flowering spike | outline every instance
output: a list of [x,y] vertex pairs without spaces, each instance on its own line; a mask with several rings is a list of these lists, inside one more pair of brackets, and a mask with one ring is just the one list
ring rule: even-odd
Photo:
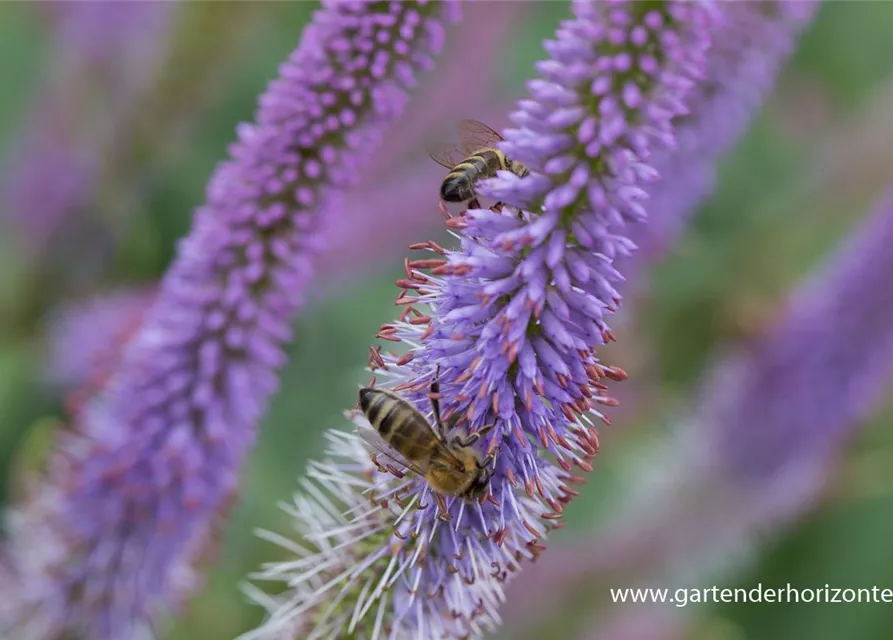
[[215,521],[236,489],[240,467],[285,357],[282,346],[291,336],[291,323],[308,282],[326,218],[337,212],[337,194],[355,179],[362,163],[400,113],[415,70],[427,67],[442,38],[441,3],[348,3],[331,1],[315,14],[299,45],[260,100],[255,124],[241,124],[229,161],[219,166],[207,190],[207,204],[197,211],[192,233],[184,240],[152,306],[103,393],[88,402],[74,426],[76,434],[66,440],[68,459],[59,458],[43,491],[17,515],[6,553],[19,582],[11,620],[3,620],[4,637],[51,637],[64,633],[103,640],[142,637],[170,606],[179,604],[199,583],[194,566],[212,538]]
[[[48,3],[42,7],[54,25],[52,58],[60,65],[38,91],[39,101],[28,109],[29,118],[20,140],[18,152],[9,156],[16,160],[2,167],[3,239],[14,235],[29,244],[35,254],[64,254],[65,243],[72,243],[67,219],[75,213],[85,212],[96,206],[92,200],[101,186],[105,156],[122,157],[103,148],[101,142],[130,125],[135,113],[145,118],[145,111],[133,108],[143,104],[144,93],[153,86],[158,58],[176,14],[175,7],[168,3],[153,2],[137,3],[84,1],[75,3]],[[106,98],[99,103],[94,99],[100,93]],[[69,254],[67,268],[73,268]]]
[[126,345],[138,329],[144,314],[154,300],[155,292],[154,288],[122,290],[65,307],[54,315],[50,328],[50,353],[46,367],[46,378],[63,389],[83,389],[85,384],[90,388],[89,397],[104,386],[106,379],[115,369]]
[[758,2],[728,2],[723,5],[723,17],[711,49],[705,78],[692,92],[689,112],[677,119],[678,143],[676,149],[659,152],[653,162],[660,180],[654,187],[648,208],[661,214],[635,231],[633,239],[646,255],[659,256],[685,227],[685,222],[714,187],[717,161],[730,150],[747,129],[771,90],[779,72],[793,50],[797,38],[811,20],[820,4],[817,0],[763,0]]
[[[622,234],[625,223],[641,220],[647,164],[655,151],[673,144],[673,119],[685,111],[685,95],[703,74],[713,13],[701,2],[574,2],[575,18],[564,22],[546,48],[552,59],[538,66],[542,77],[528,85],[532,98],[521,102],[513,118],[517,128],[506,131],[502,150],[531,169],[525,178],[505,171],[479,185],[481,194],[503,202],[495,209],[470,208],[455,218],[441,208],[460,245],[445,255],[446,265],[433,267],[424,285],[413,285],[420,294],[415,302],[429,307],[427,328],[405,322],[385,338],[412,344],[413,361],[391,367],[389,386],[430,416],[427,394],[432,377],[439,368],[442,413],[462,417],[462,423],[449,426],[469,435],[493,426],[491,440],[472,444],[479,453],[496,447],[484,500],[467,500],[434,492],[422,477],[411,475],[402,480],[375,478],[385,495],[399,485],[419,495],[427,507],[395,515],[410,520],[416,536],[402,549],[398,567],[413,565],[422,574],[392,584],[385,621],[395,637],[479,637],[496,626],[504,582],[537,554],[571,493],[574,466],[589,472],[594,447],[587,430],[594,417],[607,418],[593,411],[584,389],[592,377],[623,378],[626,374],[599,364],[593,349],[614,337],[606,323],[607,309],[620,301],[613,259],[628,253],[631,245]],[[253,637],[270,637],[299,606],[315,608],[327,600],[324,592],[307,601],[305,584],[282,596],[283,605]],[[341,580],[337,587],[353,594],[362,588],[362,581]],[[381,552],[376,541],[370,540],[367,559]],[[343,464],[342,473],[353,476],[357,462]],[[431,598],[413,598],[413,582]],[[286,569],[284,578],[292,583],[300,577]],[[501,571],[494,575],[492,562],[501,561]],[[463,544],[464,561],[454,559]],[[366,603],[360,619],[373,609]]]

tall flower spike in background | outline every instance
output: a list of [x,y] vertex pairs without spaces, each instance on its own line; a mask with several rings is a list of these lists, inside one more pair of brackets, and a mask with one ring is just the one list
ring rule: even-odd
[[180,605],[198,581],[193,565],[212,533],[213,523],[236,488],[240,468],[285,356],[280,346],[291,337],[290,325],[310,278],[313,257],[337,207],[337,191],[351,183],[365,159],[400,113],[416,70],[429,68],[443,38],[442,18],[452,14],[452,3],[328,3],[314,15],[299,45],[260,99],[255,124],[242,124],[229,161],[219,166],[208,188],[207,203],[197,211],[192,232],[183,242],[153,305],[104,392],[86,404],[74,425],[75,431],[52,460],[46,485],[37,497],[12,515],[12,531],[4,549],[3,636],[17,639],[50,638],[69,633],[102,640],[146,637],[168,607]]
[[686,221],[713,189],[718,160],[730,150],[746,130],[774,85],[775,79],[794,48],[797,37],[813,17],[820,4],[817,0],[749,0],[727,2],[723,10],[725,18],[712,48],[705,80],[692,93],[689,113],[676,121],[678,143],[674,149],[661,151],[654,159],[654,164],[663,177],[652,192],[650,209],[657,212],[651,224],[638,228],[635,238],[645,253],[659,253],[669,247],[685,226]]
[[[545,43],[551,59],[538,64],[541,78],[528,83],[532,95],[512,117],[519,128],[505,133],[504,152],[532,170],[526,179],[504,172],[479,190],[506,203],[502,211],[478,209],[448,220],[462,244],[450,252],[431,242],[413,246],[433,250],[436,258],[409,261],[398,304],[406,306],[399,321],[383,327],[379,337],[410,347],[402,356],[373,349],[371,363],[379,376],[430,415],[427,391],[439,368],[443,412],[472,433],[495,423],[496,429],[480,439],[479,451],[497,454],[486,500],[481,503],[434,494],[425,481],[395,468],[374,470],[367,461],[334,447],[331,461],[311,468],[294,511],[298,531],[305,534],[306,548],[277,537],[285,547],[299,552],[297,560],[270,564],[254,578],[286,582],[290,589],[274,598],[255,595],[271,612],[265,624],[247,637],[275,638],[301,628],[313,638],[357,637],[475,637],[497,625],[503,584],[524,560],[536,558],[546,535],[561,517],[562,505],[575,496],[573,464],[587,471],[598,444],[592,418],[602,417],[595,407],[614,402],[603,393],[605,378],[623,379],[622,371],[598,363],[594,350],[612,337],[604,318],[620,303],[612,260],[633,250],[620,227],[644,219],[645,184],[657,176],[647,162],[656,150],[673,144],[672,118],[685,112],[684,97],[702,74],[714,14],[706,3],[574,2],[574,18],[562,23],[555,40]],[[354,508],[340,524],[324,531],[310,529],[308,500],[320,509]],[[358,436],[332,436],[347,441]]]
[[[650,586],[692,586],[707,576],[728,575],[749,560],[760,541],[777,534],[815,503],[833,476],[829,474],[844,452],[843,444],[878,408],[893,381],[893,298],[882,293],[893,287],[893,256],[888,249],[893,239],[893,187],[889,189],[816,275],[792,297],[785,314],[754,348],[725,361],[710,374],[697,401],[697,410],[691,423],[680,426],[677,437],[649,458],[625,507],[597,544],[611,547],[611,556],[640,572]],[[662,628],[668,640],[681,630],[678,616],[667,615]],[[618,636],[611,626],[588,637],[608,640]],[[629,618],[618,611],[619,623]],[[646,608],[636,614],[650,614]]]
[[[792,297],[789,307],[771,331],[749,349],[721,362],[706,378],[690,416],[631,475],[637,479],[618,502],[624,506],[596,536],[555,552],[555,563],[533,569],[533,587],[519,584],[508,604],[519,635],[530,609],[558,611],[571,594],[581,589],[607,588],[606,582],[621,575],[626,583],[652,587],[701,585],[737,567],[767,534],[775,534],[813,504],[827,481],[829,469],[845,450],[840,446],[876,409],[893,380],[893,298],[876,293],[893,287],[893,257],[887,248],[893,239],[893,187],[816,275]],[[617,629],[610,624],[590,637],[619,638]],[[642,605],[633,614],[643,618],[664,608]],[[669,615],[662,637],[677,637]],[[609,611],[601,608],[592,619],[593,626],[608,617]],[[618,624],[629,622],[627,610],[617,608]]]
[[[9,216],[7,233],[23,240],[38,253],[47,249],[46,244],[59,231],[67,216],[85,207],[101,164],[100,152],[109,148],[115,136],[120,112],[130,113],[133,98],[152,81],[160,49],[176,9],[175,5],[162,2],[84,2],[47,3],[42,7],[52,25],[56,43],[55,56],[61,67],[40,90],[17,152],[11,155],[3,179],[4,212]],[[104,98],[98,105],[95,101],[95,90],[102,91]]]
[[122,353],[122,347],[137,330],[145,313],[154,300],[156,292],[155,287],[141,287],[116,290],[90,299],[72,302],[56,311],[51,317],[46,330],[48,347],[45,355],[44,376],[48,384],[67,393],[89,385],[89,381],[94,375],[112,372]]

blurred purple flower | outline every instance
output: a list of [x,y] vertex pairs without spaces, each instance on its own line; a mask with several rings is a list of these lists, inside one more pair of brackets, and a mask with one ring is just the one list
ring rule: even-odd
[[142,317],[155,299],[156,289],[149,287],[137,289],[124,289],[67,305],[55,313],[50,321],[47,333],[49,346],[45,368],[45,376],[50,383],[64,391],[71,391],[84,385],[94,376],[113,371],[118,363],[124,345],[138,328]]
[[[312,637],[333,638],[345,633],[366,637],[473,637],[496,627],[504,583],[524,561],[534,559],[574,491],[573,464],[587,471],[598,444],[593,419],[603,417],[595,407],[614,402],[603,394],[605,378],[623,379],[623,372],[598,363],[594,350],[612,337],[604,318],[619,302],[612,259],[633,249],[619,228],[644,217],[642,185],[657,176],[647,162],[655,150],[673,144],[672,118],[684,112],[685,95],[703,73],[713,14],[705,3],[574,2],[575,18],[562,23],[555,40],[544,44],[552,59],[537,65],[542,77],[528,84],[533,96],[512,116],[519,129],[506,131],[505,153],[532,171],[525,179],[503,171],[479,191],[504,203],[502,210],[470,210],[448,222],[460,238],[460,249],[448,252],[429,242],[414,247],[434,250],[436,258],[409,261],[398,304],[406,305],[399,321],[384,327],[378,336],[410,347],[403,355],[372,352],[372,367],[424,412],[430,412],[426,394],[438,368],[445,414],[471,433],[495,423],[496,429],[481,438],[481,452],[498,453],[485,501],[477,502],[436,494],[422,478],[369,470],[361,458],[312,468],[305,489],[321,507],[362,503],[342,494],[346,486],[374,502],[355,508],[345,526],[311,535],[312,549],[296,561],[270,564],[255,579],[283,581],[291,587],[283,595],[264,601],[271,611],[269,620],[248,638],[276,637],[293,628],[314,628]],[[306,511],[295,511],[299,531],[307,529]],[[377,516],[384,520],[370,533],[365,524]],[[333,488],[336,478],[355,477]]]
[[[875,212],[852,234],[820,273],[794,297],[782,320],[752,349],[722,363],[708,380],[696,405],[700,407],[694,421],[680,432],[678,441],[662,453],[667,458],[648,460],[652,471],[639,486],[628,516],[614,520],[605,537],[597,543],[603,561],[610,555],[649,573],[652,587],[660,579],[682,586],[679,577],[726,571],[747,560],[758,543],[813,505],[827,482],[831,464],[841,451],[844,440],[878,407],[893,378],[893,299],[880,293],[890,288],[893,260],[889,248],[893,238],[893,188],[879,202]],[[590,638],[614,638],[610,630],[596,633]],[[673,637],[674,627],[668,624],[666,638]]]
[[[76,51],[78,56],[99,64],[116,64],[115,59],[122,54],[121,44],[135,45],[130,40],[151,26],[158,16],[171,10],[163,8],[166,2],[158,0],[135,2],[128,0],[83,0],[76,2],[59,1],[41,3],[35,8],[43,13],[55,32],[55,37],[61,40],[69,51]],[[129,47],[123,55],[128,55],[134,50]]]
[[[433,132],[452,131],[460,118],[472,116],[494,126],[505,120],[510,98],[496,82],[508,38],[534,5],[490,0],[468,3],[463,10],[463,29],[448,39],[439,68],[424,87],[414,95],[399,126],[398,136],[393,136],[376,157],[376,167],[366,173],[362,183],[348,195],[344,210],[363,212],[351,219],[350,232],[336,235],[321,260],[321,272],[335,278],[356,278],[358,265],[381,264],[402,252],[408,244],[424,234],[441,230],[439,216],[426,214],[431,202],[431,186],[446,176],[446,169],[427,158],[426,150],[418,144]],[[498,91],[500,107],[493,106]]]
[[[724,20],[710,54],[705,78],[694,90],[689,103],[689,113],[676,117],[677,143],[673,148],[657,151],[651,163],[658,169],[662,180],[652,186],[648,204],[649,224],[632,226],[630,236],[639,249],[622,268],[627,279],[634,276],[640,260],[659,258],[674,242],[697,207],[712,190],[718,160],[729,151],[745,132],[772,89],[778,73],[793,50],[796,38],[809,22],[819,4],[809,0],[749,0],[726,3],[723,7]],[[370,262],[377,256],[392,255],[393,249],[428,229],[431,217],[419,213],[429,198],[429,184],[443,175],[441,167],[431,164],[402,171],[375,181],[374,187],[361,188],[349,201],[373,206],[372,214],[356,221],[363,232],[344,234],[334,240],[331,255],[324,257],[327,272],[338,276],[353,268],[357,255]],[[451,112],[443,107],[448,101],[438,98],[441,113],[426,106],[417,108],[419,116],[402,129],[420,133],[437,119],[421,116]],[[383,166],[391,167],[406,149],[389,145],[387,157],[380,160]],[[501,108],[490,106],[484,110],[495,115],[483,117],[470,110],[485,122],[498,121]],[[445,56],[455,68],[468,68],[468,63],[457,56]],[[488,13],[510,5],[503,2],[482,2]],[[485,77],[482,65],[474,65],[476,72],[462,83]],[[470,23],[487,24],[483,14],[480,20],[469,19]],[[446,80],[446,95],[455,95]],[[392,205],[397,199],[404,203],[400,208]],[[476,56],[478,49],[464,48]]]
[[193,230],[183,242],[152,306],[104,392],[85,405],[73,435],[53,460],[49,480],[40,495],[13,516],[13,532],[4,550],[18,577],[16,585],[5,585],[4,596],[15,601],[13,620],[5,620],[8,638],[46,638],[72,633],[100,640],[147,637],[168,607],[180,605],[199,580],[193,565],[211,535],[214,521],[236,488],[239,470],[285,357],[280,346],[291,338],[291,322],[310,281],[313,259],[325,230],[336,229],[330,218],[339,211],[337,192],[348,185],[401,112],[417,69],[428,69],[443,39],[442,14],[452,15],[455,3],[327,3],[315,14],[298,47],[260,99],[255,124],[241,124],[229,160],[219,166],[208,188],[207,203],[196,212]]
[[[693,417],[679,425],[670,441],[653,454],[635,474],[637,482],[623,501],[624,507],[595,538],[555,552],[554,562],[534,568],[532,579],[509,596],[509,615],[520,625],[531,611],[553,609],[578,588],[592,589],[591,579],[622,575],[625,584],[646,583],[649,587],[686,586],[681,579],[727,568],[743,560],[758,541],[810,507],[827,481],[828,472],[845,439],[874,411],[893,379],[893,297],[878,294],[890,288],[893,271],[893,188],[881,200],[876,211],[852,235],[816,277],[792,298],[790,307],[775,327],[752,348],[720,363],[707,380],[696,402]],[[610,627],[591,636],[612,638]],[[649,614],[643,609],[635,609],[637,618]]]
[[[110,2],[86,1],[41,3],[41,9],[48,14],[54,34],[54,43],[49,80],[40,88],[17,148],[9,152],[3,184],[4,209],[8,218],[2,224],[12,226],[5,232],[22,236],[33,251],[42,251],[68,216],[87,206],[104,152],[115,142],[115,124],[139,91],[153,76],[153,71],[176,5],[168,2]],[[97,93],[103,96],[101,103],[96,101]]]
[[720,26],[712,48],[705,79],[692,93],[689,113],[675,120],[678,142],[675,148],[659,151],[652,162],[663,177],[652,191],[649,207],[651,223],[637,228],[634,239],[645,255],[660,254],[673,244],[689,217],[713,189],[718,160],[728,152],[745,132],[774,85],[776,77],[794,48],[796,39],[814,15],[819,3],[811,0],[750,0],[726,2],[723,6],[724,24]]
[[753,351],[726,365],[704,396],[704,420],[721,426],[715,440],[717,463],[738,482],[761,484],[799,461],[825,461],[839,449],[843,436],[872,413],[888,388],[893,369],[893,304],[887,294],[893,269],[893,256],[889,250],[893,237],[893,189],[879,202],[877,209],[840,251],[840,255],[806,288],[794,298],[784,318]]

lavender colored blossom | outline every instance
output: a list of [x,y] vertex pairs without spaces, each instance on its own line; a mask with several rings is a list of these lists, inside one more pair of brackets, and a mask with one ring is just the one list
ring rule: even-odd
[[[310,637],[476,637],[496,627],[504,584],[525,562],[536,558],[549,531],[559,524],[563,507],[576,493],[574,467],[587,471],[597,450],[596,419],[606,419],[596,407],[615,403],[605,392],[605,380],[624,378],[622,371],[599,363],[594,350],[612,337],[605,318],[620,302],[612,260],[634,249],[622,233],[623,224],[644,219],[645,183],[657,177],[648,162],[655,150],[674,144],[672,120],[685,111],[685,95],[703,73],[713,14],[706,3],[575,2],[574,18],[563,23],[546,49],[552,58],[537,65],[542,78],[529,82],[531,96],[512,117],[518,128],[505,132],[504,152],[532,170],[525,179],[505,172],[481,187],[482,194],[503,201],[502,209],[474,209],[448,221],[461,244],[450,252],[429,241],[412,247],[432,250],[434,258],[408,261],[397,304],[405,306],[399,321],[384,327],[378,337],[409,347],[401,354],[372,349],[371,364],[378,378],[431,415],[427,393],[438,370],[444,414],[470,433],[494,424],[496,428],[480,439],[480,451],[497,455],[486,499],[478,502],[437,494],[420,478],[380,462],[377,471],[356,475],[350,486],[373,503],[359,509],[359,500],[324,490],[339,473],[350,473],[350,465],[336,465],[326,473],[310,472],[323,490],[306,483],[307,496],[322,505],[355,507],[345,526],[313,535],[313,545],[343,548],[346,567],[333,567],[327,549],[267,568],[256,577],[288,582],[289,591],[272,601],[269,620],[248,638],[279,638],[297,628],[314,629]],[[362,529],[376,513],[391,525],[373,537]]]
[[771,90],[779,72],[793,50],[799,33],[809,24],[819,4],[812,0],[750,0],[726,2],[723,7],[724,22],[719,27],[710,55],[705,79],[692,93],[689,113],[677,119],[677,146],[658,152],[652,162],[663,178],[654,188],[650,202],[651,223],[638,228],[633,238],[646,255],[663,253],[685,226],[687,219],[713,189],[719,159],[730,150],[745,132]]
[[[4,208],[12,225],[6,233],[20,235],[33,249],[43,250],[49,239],[55,236],[69,214],[79,212],[88,202],[101,169],[103,151],[115,141],[115,124],[134,98],[153,76],[154,65],[175,9],[175,4],[164,2],[108,2],[86,1],[46,3],[42,8],[48,13],[54,34],[53,67],[48,74],[48,81],[40,88],[20,141],[5,162],[3,192]],[[97,90],[102,92],[103,99],[99,104],[95,99]]]
[[425,148],[419,145],[419,140],[452,128],[455,123],[471,114],[494,127],[504,119],[509,101],[504,92],[500,93],[499,108],[493,107],[497,71],[508,39],[533,5],[485,0],[468,4],[463,10],[463,29],[447,40],[442,63],[425,88],[413,96],[397,132],[376,157],[376,167],[367,172],[362,183],[347,198],[344,210],[362,212],[352,218],[349,229],[333,238],[326,255],[322,256],[321,272],[335,278],[354,278],[362,266],[391,259],[421,234],[434,232],[441,217],[424,213],[431,203],[431,185],[444,178],[447,170],[427,158]]
[[158,8],[166,3],[157,1],[135,2],[124,0],[85,0],[77,2],[62,1],[42,3],[35,8],[42,12],[58,38],[64,40],[65,46],[75,49],[79,55],[103,65],[115,64],[114,58],[121,53],[122,42],[137,35],[141,28],[146,29],[164,9]]
[[[819,274],[794,296],[785,315],[754,349],[723,362],[706,382],[694,421],[680,433],[679,440],[648,463],[653,472],[645,475],[627,517],[616,521],[599,544],[612,546],[614,558],[648,572],[649,584],[683,586],[698,582],[698,576],[728,572],[749,559],[757,545],[815,504],[845,441],[876,408],[893,382],[893,299],[878,293],[889,289],[893,263],[888,247],[893,238],[893,192],[892,188]],[[641,565],[642,548],[650,548],[648,567]],[[615,638],[608,629],[588,637]],[[664,636],[670,638],[681,619]]]
[[66,391],[71,391],[84,385],[93,377],[115,369],[123,346],[138,328],[144,314],[156,297],[154,287],[133,289],[124,289],[86,300],[68,304],[54,314],[49,323],[47,340],[49,344],[45,374],[48,381],[54,386]]
[[53,463],[41,495],[12,515],[12,533],[4,552],[16,582],[3,590],[10,618],[3,620],[6,638],[54,638],[69,633],[102,640],[149,637],[168,607],[177,607],[198,584],[197,562],[211,540],[215,523],[237,486],[238,472],[285,357],[281,347],[291,336],[291,322],[305,292],[322,235],[339,209],[337,193],[351,182],[401,111],[416,71],[429,68],[443,38],[442,19],[452,16],[454,3],[388,3],[328,2],[314,16],[297,48],[260,99],[255,124],[241,124],[229,160],[219,166],[208,188],[207,203],[196,212],[193,230],[183,242],[154,303],[104,391],[86,405]]
[[[839,255],[813,283],[794,298],[783,321],[764,338],[760,348],[727,366],[704,398],[707,419],[720,412],[724,418],[714,446],[728,474],[746,482],[759,482],[798,460],[824,460],[833,454],[848,431],[871,413],[883,395],[893,371],[893,305],[884,293],[890,285],[889,274],[893,273],[893,260],[888,249],[893,238],[893,189],[882,198],[871,217],[844,246]],[[734,405],[740,409],[732,413],[728,405]]]
[[[638,481],[621,501],[625,506],[596,537],[555,552],[554,562],[534,568],[535,590],[523,585],[508,597],[508,615],[521,626],[530,607],[553,610],[577,589],[590,588],[596,576],[621,575],[631,584],[637,579],[651,587],[704,584],[703,574],[726,571],[747,560],[756,545],[814,504],[845,441],[875,409],[893,380],[893,298],[878,293],[890,288],[893,260],[888,247],[893,240],[893,188],[880,201],[875,212],[867,218],[814,278],[796,293],[778,323],[752,348],[722,361],[707,377],[691,417],[673,430],[674,436],[644,461],[634,474]],[[602,626],[591,637],[615,638]]]

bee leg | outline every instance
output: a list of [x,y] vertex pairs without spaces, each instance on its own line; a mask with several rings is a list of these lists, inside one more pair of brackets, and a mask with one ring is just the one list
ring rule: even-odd
[[[502,213],[505,205],[502,201],[498,201],[491,209],[495,212]],[[523,221],[524,219],[523,211],[519,208],[516,215],[517,219]]]
[[452,520],[452,517],[448,510],[445,498],[440,494],[435,492],[434,496],[437,504],[438,512],[437,518],[442,521],[448,521]]
[[475,432],[465,436],[457,435],[451,438],[451,443],[460,447],[467,447],[472,445],[478,441],[481,436],[480,432]]
[[[491,453],[484,457],[484,458],[477,462],[477,466],[479,469],[483,469],[487,468],[491,466],[495,460],[495,454]],[[490,476],[492,476],[493,470],[490,471]]]
[[482,427],[475,433],[480,437],[484,436],[495,428],[496,423],[491,423],[493,424],[486,425]]
[[467,209],[478,209],[480,208],[480,204],[477,198],[475,197],[474,197],[469,200],[467,205]]
[[431,394],[430,398],[436,426],[440,435],[442,440],[445,440],[447,435],[447,430],[443,422],[441,417],[439,400],[438,396],[440,392],[439,379],[439,373],[440,367],[438,363],[436,367],[435,375],[430,388]]
[[470,446],[479,440],[483,436],[490,432],[495,427],[495,423],[483,427],[476,432],[469,434],[465,436],[457,435],[453,437],[452,442],[462,447]]

